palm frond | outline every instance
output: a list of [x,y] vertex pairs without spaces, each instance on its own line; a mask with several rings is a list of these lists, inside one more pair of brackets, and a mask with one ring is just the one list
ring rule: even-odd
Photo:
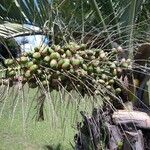
[[43,31],[38,28],[34,27],[35,28],[31,28],[21,24],[16,23],[4,22],[2,23],[4,24],[0,24],[0,37],[8,39],[9,38],[11,38],[23,35],[39,34],[41,34]]

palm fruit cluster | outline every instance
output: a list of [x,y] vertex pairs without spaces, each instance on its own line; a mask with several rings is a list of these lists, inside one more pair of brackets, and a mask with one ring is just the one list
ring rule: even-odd
[[63,46],[58,45],[54,45],[50,47],[37,47],[32,51],[27,53],[23,53],[19,58],[15,59],[6,59],[4,64],[8,67],[7,70],[7,76],[11,81],[17,79],[15,78],[22,77],[22,83],[24,84],[27,82],[32,89],[38,86],[51,89],[52,90],[58,90],[62,87],[69,91],[72,90],[76,90],[82,94],[101,94],[101,89],[105,89],[105,91],[109,91],[117,93],[122,90],[119,88],[115,88],[116,81],[119,74],[121,74],[123,69],[131,69],[131,62],[128,58],[127,60],[123,58],[121,61],[116,61],[117,54],[117,50],[113,49],[107,52],[100,49],[88,49],[85,44],[77,44],[73,42],[68,43]]

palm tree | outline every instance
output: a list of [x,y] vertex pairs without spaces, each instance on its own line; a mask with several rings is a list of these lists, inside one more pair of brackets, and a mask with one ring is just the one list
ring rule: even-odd
[[[24,1],[23,0],[19,1],[20,0],[5,2],[4,0],[0,2],[1,8],[0,12],[2,21],[16,22],[21,24],[26,23],[35,25],[41,28],[41,30],[47,31],[53,37],[53,41],[55,35],[61,35],[63,39],[68,37],[68,36],[76,33],[76,32],[80,33],[82,38],[89,32],[96,36],[99,34],[100,36],[104,35],[106,39],[110,42],[115,40],[122,43],[125,42],[125,46],[129,45],[129,49],[132,51],[131,46],[134,40],[135,43],[138,39],[136,37],[139,33],[144,31],[145,28],[149,28],[149,13],[150,11],[148,7],[148,0],[131,0],[133,1],[128,0],[123,2],[116,0],[103,0],[99,1],[93,0],[90,1],[86,0],[79,0],[75,1],[67,0],[56,0],[52,1],[48,0]],[[135,32],[135,28],[137,31],[139,32]],[[148,34],[144,34],[144,35],[148,36]]]
[[[28,35],[43,34],[50,38],[53,44],[58,44],[62,45],[71,41],[75,41],[79,43],[87,43],[89,47],[100,47],[104,48],[113,47],[115,42],[120,45],[121,44],[125,50],[129,53],[129,57],[133,58],[133,52],[134,48],[139,42],[148,41],[149,37],[149,31],[144,29],[150,29],[150,9],[148,6],[150,0],[128,0],[124,1],[114,0],[52,0],[16,0],[4,1],[6,0],[1,0],[0,5],[0,37],[6,39],[14,37]],[[43,113],[44,101],[45,95],[48,100],[49,95],[46,91],[42,92],[38,102],[38,112],[42,119],[44,118]],[[27,24],[39,27],[39,30],[31,29],[24,26],[24,24]],[[50,110],[50,112],[54,114],[55,112]],[[44,92],[44,98],[42,97]]]

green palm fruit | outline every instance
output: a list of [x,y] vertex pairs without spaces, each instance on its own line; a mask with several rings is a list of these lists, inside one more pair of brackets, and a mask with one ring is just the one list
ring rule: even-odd
[[64,58],[64,63],[70,63],[70,59],[66,58],[65,60]]
[[86,64],[82,64],[82,68],[86,71],[88,70],[88,68]]
[[116,67],[115,63],[112,63],[110,66],[111,69],[115,69]]
[[109,77],[105,74],[102,74],[101,77],[103,80],[107,80],[108,78]]
[[27,67],[29,68],[34,64],[33,61],[31,61],[27,63]]
[[49,62],[50,60],[50,56],[45,56],[44,59],[45,62]]
[[116,48],[112,48],[111,52],[115,54],[119,53],[118,52]]
[[128,66],[129,66],[127,62],[125,62],[120,65],[124,68],[128,68]]
[[103,84],[105,84],[105,81],[101,79],[100,80],[99,78],[98,83]]
[[49,85],[49,81],[47,80],[43,80],[42,83],[43,86],[48,86]]
[[64,59],[60,59],[58,62],[58,67],[61,67],[64,62]]
[[106,87],[109,91],[110,90],[113,88],[109,85],[106,85]]
[[48,50],[47,46],[45,49],[44,47],[44,49],[40,51],[41,55],[45,56],[46,54],[47,56]]
[[92,61],[93,66],[96,67],[99,65],[99,60],[96,60]]
[[64,62],[62,65],[62,69],[64,69],[65,70],[70,68],[70,62]]
[[42,56],[41,55],[40,52],[34,52],[33,54],[33,58],[38,59]]
[[112,79],[111,79],[107,82],[111,85],[114,84],[114,80]]
[[50,82],[52,75],[50,74],[47,75],[47,80],[49,80]]
[[65,53],[64,49],[60,49],[58,52],[61,54],[64,54]]
[[74,66],[79,66],[81,63],[82,62],[78,59],[72,58],[71,60],[71,64]]
[[60,54],[57,52],[52,52],[50,56],[51,61],[53,59],[60,59]]
[[105,52],[101,52],[100,54],[100,58],[103,59],[107,58],[106,57],[106,56]]
[[57,60],[53,59],[50,61],[50,67],[54,69],[56,69],[58,66]]
[[85,50],[87,46],[86,44],[80,44],[80,50]]
[[87,56],[86,52],[84,51],[79,51],[78,53],[82,58],[86,58]]
[[88,56],[93,56],[94,55],[94,51],[92,50],[87,50],[85,51]]
[[13,70],[9,70],[11,71],[8,71],[8,76],[10,77],[14,77],[16,74],[17,73]]
[[116,95],[117,94],[121,93],[121,88],[116,88],[115,91]]
[[114,76],[118,75],[117,74],[117,69],[113,69],[112,74]]
[[55,51],[51,48],[48,48],[47,50],[49,54],[53,53]]
[[60,45],[53,45],[51,48],[56,52],[57,52],[61,49]]
[[101,73],[101,68],[100,67],[96,67],[96,73],[99,74]]
[[49,81],[47,80],[43,80],[42,83],[43,86],[48,86],[49,85]]
[[75,72],[75,70],[71,68],[69,71],[69,73],[74,74]]
[[67,57],[71,57],[72,55],[71,51],[70,50],[66,50],[66,52],[65,52]]
[[41,75],[42,74],[42,70],[41,69],[37,69],[37,75]]
[[28,53],[27,52],[23,52],[22,55],[23,56],[27,57],[28,55]]
[[27,70],[24,75],[26,78],[30,78],[32,75],[30,70]]
[[23,65],[24,64],[28,62],[28,57],[24,56],[23,55],[20,59],[20,61]]
[[14,63],[13,59],[5,59],[4,62],[5,65],[8,66],[12,65]]
[[62,56],[62,58],[66,58],[66,54],[65,52]]
[[28,69],[33,72],[37,70],[38,69],[38,65],[34,64]]
[[92,65],[91,65],[89,66],[88,67],[88,71],[89,73],[93,73],[94,69]]

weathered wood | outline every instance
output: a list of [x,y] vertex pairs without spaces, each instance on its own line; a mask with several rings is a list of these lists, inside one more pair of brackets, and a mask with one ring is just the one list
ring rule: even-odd
[[143,135],[141,130],[137,130],[139,131],[135,131],[129,132],[130,131],[125,131],[125,135],[126,135],[124,139],[123,150],[145,150],[144,145],[144,140]]
[[113,122],[118,125],[125,124],[133,123],[136,127],[147,129],[149,129],[150,131],[150,117],[147,113],[138,111],[132,111],[124,110],[121,110],[114,112],[112,116]]
[[109,138],[108,144],[109,148],[109,150],[118,150],[121,146],[122,148],[123,142],[123,138],[121,133],[119,127],[115,125],[111,125],[107,123],[106,124],[107,130]]

